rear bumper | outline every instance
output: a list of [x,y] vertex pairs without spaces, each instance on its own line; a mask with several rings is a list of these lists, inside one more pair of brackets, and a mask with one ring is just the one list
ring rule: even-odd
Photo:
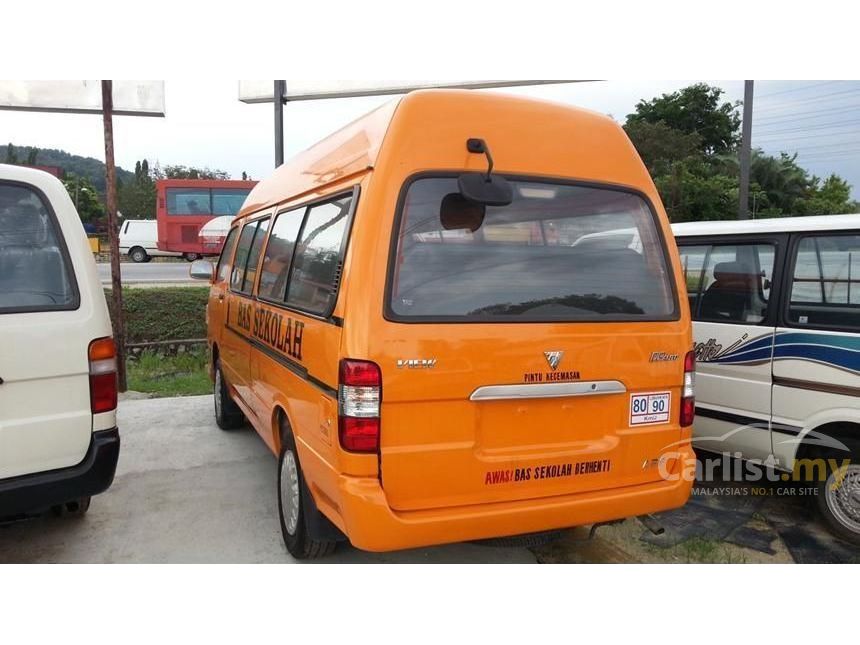
[[103,492],[110,486],[113,480],[119,455],[120,439],[118,429],[113,429],[94,432],[89,448],[83,460],[75,466],[49,471],[24,475],[0,480],[0,517],[39,511],[54,505]]
[[[673,509],[684,505],[690,494],[692,483],[679,476],[677,481],[660,481],[642,485],[548,498],[462,507],[403,512],[394,511],[388,505],[378,479],[340,476],[338,480],[341,527],[355,547],[370,551],[384,551],[520,534],[585,525]],[[691,448],[682,451],[682,462],[694,456]]]

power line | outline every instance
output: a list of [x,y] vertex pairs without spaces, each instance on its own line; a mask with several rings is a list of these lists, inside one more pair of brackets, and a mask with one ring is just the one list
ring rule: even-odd
[[860,88],[854,88],[846,90],[823,94],[813,97],[787,102],[780,105],[773,106],[760,109],[759,112],[764,112],[768,113],[776,111],[783,111],[797,105],[803,105],[809,103],[813,103],[836,96],[854,95],[860,93]]
[[799,126],[794,128],[770,130],[766,129],[762,131],[760,129],[760,134],[765,135],[771,135],[786,134],[796,132],[804,132],[831,129],[832,128],[840,128],[847,125],[854,125],[860,123],[860,119],[854,119],[852,120],[833,122],[822,124],[815,124],[807,126]]
[[[844,141],[836,143],[821,144],[817,144],[807,145],[803,144],[797,149],[808,150],[814,150],[832,148],[837,148],[844,147],[847,145],[860,144],[860,139],[854,140]],[[779,147],[777,146],[771,145],[768,147]]]
[[841,82],[839,81],[827,81],[823,82],[817,83],[796,88],[789,89],[758,95],[755,98],[756,101],[774,96],[806,90],[822,86]]
[[792,141],[798,139],[806,139],[813,138],[826,139],[855,133],[858,130],[854,127],[849,127],[845,130],[837,130],[830,132],[817,132],[806,134],[791,134],[787,135],[779,134],[768,134],[755,137],[757,139],[788,141]]
[[845,107],[840,107],[818,110],[812,110],[804,112],[793,113],[790,115],[780,115],[761,118],[761,119],[754,117],[754,124],[763,122],[764,124],[769,125],[784,121],[788,122],[800,118],[801,121],[805,117],[812,117],[824,115],[829,116],[840,113],[857,111],[860,114],[860,104],[855,104]]
[[798,154],[798,158],[805,162],[810,161],[842,161],[858,157],[860,157],[860,149],[850,150],[844,152],[822,153],[806,155]]

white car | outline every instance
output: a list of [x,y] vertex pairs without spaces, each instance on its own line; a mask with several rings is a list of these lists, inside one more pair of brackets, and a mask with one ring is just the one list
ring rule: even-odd
[[91,496],[106,490],[113,481],[120,445],[116,421],[117,394],[115,349],[108,310],[94,259],[78,215],[61,181],[43,171],[0,164],[0,368],[0,520],[50,509],[59,514],[81,515],[88,509]]
[[814,481],[818,508],[836,534],[860,544],[860,214],[742,221],[697,222],[672,225],[686,278],[694,330],[697,388],[694,446],[715,453],[740,453],[745,460],[772,464],[784,480]]
[[183,257],[190,262],[198,258],[197,254],[185,254],[178,252],[160,250],[157,246],[157,220],[132,220],[128,219],[121,225],[119,239],[119,250],[121,254],[126,255],[135,263],[149,262],[152,257]]

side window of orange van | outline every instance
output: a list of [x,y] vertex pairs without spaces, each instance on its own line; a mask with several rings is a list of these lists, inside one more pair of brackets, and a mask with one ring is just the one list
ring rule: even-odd
[[237,247],[233,264],[230,283],[231,290],[241,292],[244,279],[247,262],[256,229],[257,223],[252,222],[245,225],[238,240]]
[[224,243],[218,262],[216,272],[218,282],[222,282],[227,279],[230,265],[230,261],[238,234],[238,227],[231,229]]
[[249,254],[242,289],[243,293],[250,293],[253,291],[260,257],[270,222],[268,217],[257,222],[256,231]]
[[262,264],[258,294],[261,298],[282,302],[286,296],[286,285],[296,242],[306,209],[304,207],[280,213],[277,217],[273,225]]
[[351,212],[352,196],[348,195],[310,208],[301,231],[293,262],[293,266],[289,279],[287,303],[292,306],[319,315],[329,315],[334,305],[337,294]]

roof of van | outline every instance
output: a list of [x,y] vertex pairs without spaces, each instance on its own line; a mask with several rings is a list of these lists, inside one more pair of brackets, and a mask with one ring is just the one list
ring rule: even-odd
[[833,215],[771,218],[755,220],[727,220],[679,223],[671,225],[675,237],[741,234],[796,232],[831,230],[860,229],[860,214],[847,214],[843,215]]
[[[323,186],[358,175],[382,162],[381,155],[386,135],[397,136],[404,147],[431,146],[435,132],[460,113],[473,125],[479,118],[485,127],[470,126],[470,136],[480,136],[486,131],[517,133],[516,123],[528,118],[534,144],[516,162],[537,174],[544,159],[562,156],[572,159],[582,167],[588,158],[588,174],[572,175],[587,179],[589,174],[611,182],[613,177],[635,178],[635,185],[650,180],[633,147],[617,122],[605,115],[563,104],[500,93],[475,90],[449,90],[431,89],[414,91],[393,100],[349,124],[290,159],[257,185],[249,195],[239,215],[243,216],[285,201],[312,195]],[[490,139],[489,143],[500,171],[513,170],[505,167],[504,154],[499,154]],[[588,154],[600,149],[601,155]],[[475,165],[486,163],[475,158]]]

